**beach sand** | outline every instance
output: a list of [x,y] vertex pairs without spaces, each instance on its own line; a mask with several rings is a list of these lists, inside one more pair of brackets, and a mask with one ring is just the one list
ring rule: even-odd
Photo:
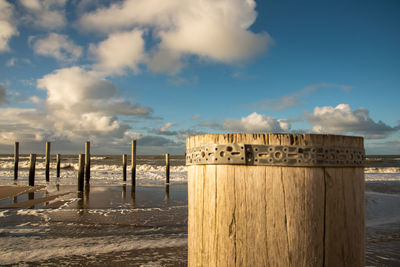
[[366,182],[366,260],[367,266],[400,266],[400,181],[373,182]]
[[[185,266],[187,261],[187,186],[184,182],[169,186],[137,186],[134,191],[129,185],[98,186],[94,185],[86,188],[85,192],[78,193],[75,186],[39,186],[32,188],[25,186],[0,186],[0,245],[2,249],[0,253],[1,264],[21,264],[58,266],[62,265],[77,266],[107,266],[111,265],[128,266]],[[366,266],[400,266],[400,186],[400,182],[380,182],[366,182]]]

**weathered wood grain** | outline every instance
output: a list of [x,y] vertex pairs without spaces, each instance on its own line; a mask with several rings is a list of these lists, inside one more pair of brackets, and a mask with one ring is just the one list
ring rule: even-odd
[[[365,226],[364,189],[363,169],[350,167],[344,168],[257,166],[219,165],[194,165],[188,167],[188,194],[189,210],[188,229],[189,233],[188,248],[189,266],[364,266],[364,230]],[[352,147],[363,148],[362,138],[325,135],[295,134],[211,134],[187,138],[187,148],[197,147],[203,144],[225,144],[234,143],[257,144]]]

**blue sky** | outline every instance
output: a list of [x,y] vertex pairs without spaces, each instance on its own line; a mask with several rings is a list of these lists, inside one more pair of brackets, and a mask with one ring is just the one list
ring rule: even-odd
[[326,133],[364,136],[367,154],[399,154],[400,148],[399,120],[400,78],[400,3],[396,1],[291,1],[215,0],[192,1],[130,0],[117,1],[71,0],[0,0],[0,153],[11,153],[14,142],[19,140],[22,152],[42,152],[45,141],[53,141],[53,152],[76,153],[83,150],[83,142],[91,140],[94,153],[128,153],[130,139],[137,139],[139,154],[184,153],[186,136],[204,133],[256,132]]

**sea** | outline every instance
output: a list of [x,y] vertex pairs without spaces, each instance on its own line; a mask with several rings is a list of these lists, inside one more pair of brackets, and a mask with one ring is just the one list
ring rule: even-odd
[[[56,177],[56,156],[51,157],[50,182],[45,182],[45,158],[41,155],[37,156],[35,185],[43,185],[42,189],[38,191],[0,200],[0,265],[5,266],[135,266],[187,266],[187,173],[184,156],[170,156],[170,185],[165,184],[165,158],[161,156],[136,156],[136,187],[131,184],[130,162],[128,160],[127,181],[123,181],[122,168],[122,157],[115,155],[91,155],[91,171],[90,186],[86,186],[84,192],[77,193],[78,155],[62,155],[60,178]],[[371,155],[367,157],[365,170],[366,192],[366,266],[400,266],[400,164],[400,155]],[[28,185],[29,155],[20,155],[18,180],[14,182],[14,155],[0,155],[0,185]],[[29,200],[38,200],[36,204],[26,208],[15,208],[18,203],[24,203]],[[45,201],[49,196],[56,196]]]

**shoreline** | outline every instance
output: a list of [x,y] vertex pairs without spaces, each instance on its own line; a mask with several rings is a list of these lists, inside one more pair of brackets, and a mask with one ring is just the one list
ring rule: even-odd
[[[83,192],[76,192],[76,185],[51,185],[35,187],[34,192],[25,186],[0,186],[0,193],[5,190],[9,196],[14,192],[23,192],[18,195],[18,202],[33,201],[28,199],[29,193],[35,193],[34,197],[41,202],[30,208],[0,208],[0,231],[4,238],[0,239],[0,244],[7,252],[0,252],[0,258],[7,258],[7,264],[40,264],[61,265],[69,263],[80,264],[87,262],[100,265],[138,263],[138,265],[154,262],[175,265],[187,265],[187,188],[185,183],[177,183],[168,187],[160,185],[137,186],[134,191],[129,184],[111,185],[92,185]],[[366,266],[397,266],[400,262],[400,253],[396,249],[400,243],[400,215],[400,193],[400,181],[366,181]],[[18,247],[21,242],[26,243],[25,247],[33,255],[26,258],[24,248]],[[76,249],[66,252],[63,246],[69,246],[75,243]],[[138,244],[128,240],[137,240]],[[52,201],[47,197],[55,197]],[[41,240],[36,240],[39,234]],[[14,251],[15,256],[9,251]]]

